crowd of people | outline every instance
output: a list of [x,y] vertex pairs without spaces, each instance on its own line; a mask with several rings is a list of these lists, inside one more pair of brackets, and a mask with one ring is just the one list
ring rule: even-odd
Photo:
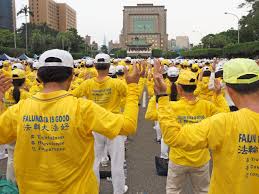
[[[162,58],[134,59],[127,57],[123,59],[112,59],[109,55],[101,53],[96,55],[95,59],[91,58],[76,60],[66,51],[54,49],[44,52],[38,60],[16,61],[6,61],[0,62],[0,96],[1,100],[0,133],[0,158],[8,157],[6,178],[18,187],[21,194],[54,194],[58,193],[81,194],[85,193],[94,194],[99,193],[100,177],[100,165],[106,166],[110,160],[113,190],[113,194],[122,194],[128,192],[128,188],[124,169],[126,165],[125,154],[125,144],[128,136],[136,133],[138,119],[139,105],[144,91],[148,94],[148,105],[145,118],[153,122],[156,136],[155,141],[161,148],[160,159],[168,161],[166,194],[182,194],[188,177],[190,177],[194,194],[254,194],[259,193],[259,164],[259,66],[255,60],[247,59],[166,59]],[[210,178],[210,161],[213,161],[212,175]]]

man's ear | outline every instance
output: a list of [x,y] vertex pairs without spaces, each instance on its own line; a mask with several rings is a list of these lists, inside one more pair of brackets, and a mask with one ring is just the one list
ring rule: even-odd
[[239,99],[239,95],[235,90],[230,87],[226,86],[226,88],[230,97],[236,106],[238,103]]

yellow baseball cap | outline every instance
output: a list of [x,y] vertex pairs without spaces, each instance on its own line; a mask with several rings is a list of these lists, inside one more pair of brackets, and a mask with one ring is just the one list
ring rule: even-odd
[[179,75],[178,80],[176,82],[177,84],[186,85],[197,85],[197,81],[196,77],[197,75],[189,70],[181,70],[180,74]]
[[[237,59],[233,59],[225,63],[223,69],[223,78],[224,82],[231,84],[249,84],[254,82],[259,81],[259,67],[255,61],[250,59],[239,58]],[[245,79],[241,79],[240,77],[245,75],[255,75],[254,77]]]
[[12,79],[25,79],[26,75],[24,70],[18,69],[14,69],[12,72]]
[[192,65],[192,69],[199,69],[198,63],[197,65],[196,63]]

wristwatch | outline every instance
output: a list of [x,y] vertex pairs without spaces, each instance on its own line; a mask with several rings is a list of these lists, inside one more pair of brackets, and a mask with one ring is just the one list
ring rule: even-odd
[[158,101],[160,97],[169,96],[168,94],[158,94],[160,95],[156,95],[156,101],[158,104]]

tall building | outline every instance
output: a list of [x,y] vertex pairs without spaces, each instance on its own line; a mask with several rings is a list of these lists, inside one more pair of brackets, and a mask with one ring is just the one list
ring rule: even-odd
[[94,40],[91,45],[91,49],[94,50],[98,50],[98,46],[99,48],[98,44],[98,42],[97,44]]
[[173,51],[176,49],[176,40],[175,39],[171,39],[169,40],[168,41],[168,50]]
[[76,11],[73,9],[68,5],[64,3],[56,3],[55,1],[51,0],[29,0],[29,8],[30,6],[32,13],[33,11],[33,16],[30,16],[30,19],[31,23],[36,24],[46,24],[51,28],[58,31],[64,32],[69,29],[72,28],[77,28]]
[[167,11],[164,6],[155,6],[152,4],[137,4],[137,6],[125,6],[123,12],[123,27],[122,32],[120,36],[120,40],[121,46],[127,50],[129,55],[134,55],[134,53],[141,55],[150,55],[153,48],[157,48],[167,50],[168,38],[166,20],[167,22]]
[[16,13],[15,4],[15,0],[0,0],[0,29],[9,29],[13,31],[16,26]]
[[188,50],[190,48],[189,37],[187,36],[177,36],[176,39],[176,47],[177,49],[181,49]]
[[91,36],[87,35],[85,37],[85,44],[89,46],[91,45]]

